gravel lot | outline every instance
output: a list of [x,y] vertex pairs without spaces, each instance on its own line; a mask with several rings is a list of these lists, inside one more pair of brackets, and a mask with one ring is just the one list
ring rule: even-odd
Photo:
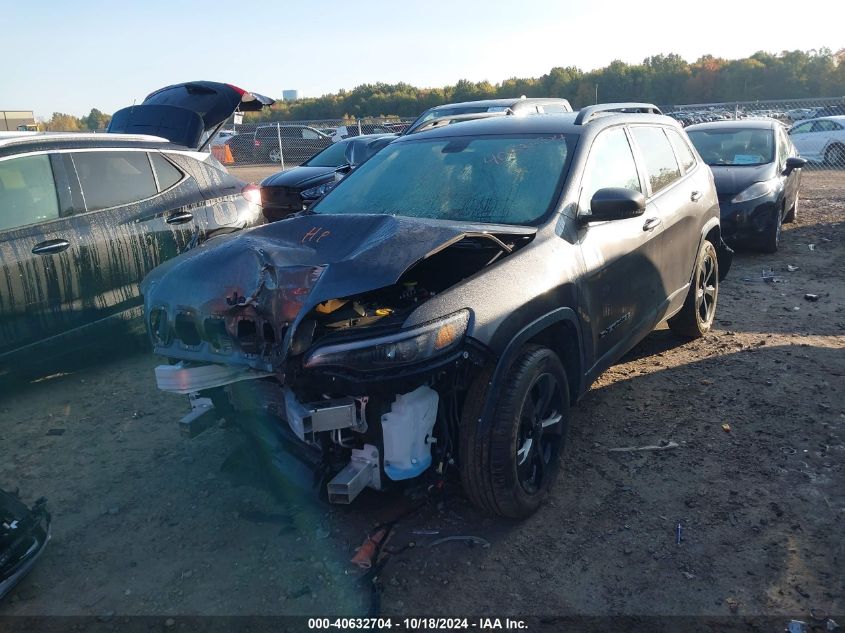
[[[544,508],[522,523],[486,518],[469,506],[457,487],[400,520],[389,546],[398,550],[412,541],[416,545],[392,556],[382,573],[384,613],[494,614],[781,615],[809,617],[810,609],[845,614],[845,277],[845,172],[816,171],[805,174],[798,223],[785,226],[782,251],[775,255],[739,254],[720,292],[717,328],[702,340],[683,344],[660,328],[600,378],[574,413],[563,475]],[[351,508],[326,506],[312,493],[292,485],[272,494],[261,483],[240,435],[232,428],[215,428],[191,441],[181,438],[175,421],[187,410],[184,399],[155,390],[152,355],[134,354],[101,359],[99,365],[32,383],[0,397],[3,458],[0,462],[0,488],[19,489],[28,502],[44,494],[53,513],[53,539],[36,568],[0,606],[0,615],[110,615],[365,614],[372,589],[348,560],[374,525],[416,507],[412,495],[365,493]],[[427,547],[434,538],[470,534],[490,541],[490,548],[453,542]],[[608,452],[608,448],[653,445],[665,439],[678,447],[656,452]],[[248,180],[259,180],[271,170],[232,170]],[[773,269],[777,283],[762,282],[761,270]],[[805,292],[819,295],[818,302],[805,301]],[[680,521],[683,539],[675,542]]]

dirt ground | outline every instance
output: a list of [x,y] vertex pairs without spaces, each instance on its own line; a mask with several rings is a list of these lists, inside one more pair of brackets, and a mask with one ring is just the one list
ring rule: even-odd
[[[845,250],[845,172],[805,173],[798,223],[785,226],[782,249],[777,255],[739,254],[720,291],[716,330],[698,342],[682,343],[659,328],[600,379],[574,411],[564,470],[547,503],[531,518],[521,523],[488,518],[473,510],[457,487],[400,520],[389,546],[398,551],[382,571],[382,611],[387,614],[488,614],[786,615],[845,614]],[[314,493],[292,484],[275,497],[259,484],[241,436],[232,428],[216,427],[190,441],[181,437],[176,423],[187,407],[183,398],[158,392],[154,380],[155,357],[139,353],[102,359],[98,366],[35,382],[0,398],[0,488],[19,489],[26,502],[46,495],[53,515],[53,538],[35,569],[0,605],[0,615],[366,614],[372,590],[348,560],[374,525],[416,507],[411,494],[366,492],[350,507],[325,506]],[[434,538],[469,534],[489,541],[489,547],[453,541],[430,547]],[[652,445],[674,441],[678,447],[654,452],[608,452],[610,448]],[[765,283],[760,272],[772,269],[776,281]]]

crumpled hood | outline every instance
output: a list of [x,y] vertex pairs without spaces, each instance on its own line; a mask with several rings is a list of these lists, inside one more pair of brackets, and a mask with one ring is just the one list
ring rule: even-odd
[[490,233],[500,236],[533,235],[537,228],[530,227],[453,222],[380,215],[322,215],[314,214],[284,220],[231,236],[217,238],[156,268],[142,283],[148,325],[151,309],[164,307],[171,322],[177,310],[191,315],[201,330],[202,320],[209,316],[233,317],[250,305],[259,314],[273,317],[274,326],[285,329],[285,350],[299,320],[313,307],[326,300],[345,297],[391,285],[413,264],[468,235]]

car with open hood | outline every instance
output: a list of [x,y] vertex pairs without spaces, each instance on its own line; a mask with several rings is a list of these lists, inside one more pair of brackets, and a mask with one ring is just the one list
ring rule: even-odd
[[305,213],[199,247],[158,267],[144,282],[145,316],[154,352],[170,360],[154,370],[161,390],[189,395],[194,408],[181,422],[185,434],[195,435],[219,414],[279,449],[285,448],[330,477],[325,489],[332,503],[350,503],[364,488],[383,489],[416,480],[438,484],[455,472],[471,500],[487,512],[521,518],[536,510],[558,473],[572,404],[584,395],[597,376],[664,320],[681,337],[700,337],[710,329],[716,313],[719,282],[730,266],[731,251],[721,240],[718,200],[711,171],[694,150],[681,127],[651,104],[594,105],[576,113],[530,117],[498,116],[451,124],[398,138],[365,162]]
[[281,219],[305,209],[329,191],[342,178],[396,138],[397,134],[370,134],[344,139],[331,145],[308,160],[300,166],[279,172],[264,179],[260,184],[263,212],[266,219],[270,221]]
[[5,282],[0,305],[0,375],[15,373],[22,363],[44,365],[58,356],[77,355],[97,341],[109,340],[107,332],[143,327],[140,282],[156,266],[211,237],[262,223],[258,188],[232,177],[210,154],[200,151],[235,110],[255,110],[272,101],[226,84],[202,81],[169,86],[150,94],[142,103],[116,112],[106,134],[58,133],[7,133],[0,135],[0,265]]
[[782,124],[772,119],[745,119],[737,121],[722,121],[693,125],[685,129],[701,156],[713,172],[720,203],[723,238],[732,246],[752,247],[770,253],[776,252],[780,243],[782,222],[794,222],[797,214],[802,167],[808,162],[799,156]]

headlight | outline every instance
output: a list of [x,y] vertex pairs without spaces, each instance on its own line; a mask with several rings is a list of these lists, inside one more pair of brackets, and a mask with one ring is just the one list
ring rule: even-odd
[[733,203],[738,203],[747,201],[762,197],[771,193],[774,191],[777,183],[777,178],[765,181],[759,182],[753,184],[735,196],[732,200]]
[[319,198],[323,196],[335,186],[336,182],[331,181],[318,186],[301,191],[301,198],[311,200]]
[[469,310],[461,310],[446,317],[387,336],[325,346],[317,349],[308,355],[304,363],[306,368],[329,366],[344,367],[361,371],[382,370],[425,361],[453,350],[460,344],[466,331],[469,319]]

